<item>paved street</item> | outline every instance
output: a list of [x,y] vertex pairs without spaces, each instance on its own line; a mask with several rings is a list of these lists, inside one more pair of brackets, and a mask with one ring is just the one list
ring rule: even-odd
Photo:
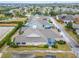
[[[65,39],[65,40],[71,48],[72,50],[76,55],[79,54],[78,51],[79,53],[79,48],[76,47],[76,44],[78,47],[78,45],[74,39],[70,36],[68,34],[59,23],[56,22],[54,18],[49,17],[55,26],[59,29],[60,29],[62,34]],[[77,57],[79,57],[78,55]]]

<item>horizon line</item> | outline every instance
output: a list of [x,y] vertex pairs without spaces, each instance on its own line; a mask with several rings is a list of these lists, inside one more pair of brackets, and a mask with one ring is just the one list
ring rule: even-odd
[[0,1],[0,3],[79,3],[79,1],[71,1],[73,2],[69,1]]

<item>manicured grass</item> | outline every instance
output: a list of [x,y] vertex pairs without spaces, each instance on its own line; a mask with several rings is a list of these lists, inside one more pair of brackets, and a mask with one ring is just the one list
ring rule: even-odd
[[49,54],[57,56],[55,57],[57,58],[76,58],[76,56],[72,53],[43,53],[37,52],[39,53],[33,53],[38,57],[42,57]]
[[0,17],[5,17],[5,15],[4,14],[0,14]]
[[52,50],[62,50],[67,51],[71,50],[69,46],[66,44],[63,45],[62,43],[62,45],[58,44],[57,43],[58,48],[52,48]]
[[24,46],[26,47],[22,47],[12,48],[10,47],[6,50],[13,51],[11,50],[15,51],[14,50],[18,51],[29,50],[47,50],[48,48],[37,47],[31,46]]
[[5,45],[1,47],[0,50],[1,51],[7,46]]
[[10,53],[3,53],[2,57],[0,58],[11,58],[12,56],[12,54]]
[[73,37],[76,41],[77,42],[79,43],[79,39],[75,36],[77,35],[75,34],[71,31],[66,30],[69,35],[72,36],[72,39]]
[[[55,57],[58,58],[76,58],[76,56],[72,53],[47,53],[35,52],[36,53],[32,53],[37,57],[40,58],[44,57],[44,56],[49,54],[57,56]],[[2,58],[11,58],[12,57],[12,53],[4,53],[2,56]]]
[[76,58],[76,56],[74,54],[70,53],[57,53],[55,54],[57,58]]
[[[29,50],[49,50],[49,48],[45,48],[42,44],[41,46],[28,46],[22,47],[12,48],[10,47],[6,50],[10,51],[14,51],[14,50],[18,51]],[[69,51],[70,49],[68,45],[66,44],[63,45],[57,44],[58,48],[52,48],[52,50],[58,50]]]

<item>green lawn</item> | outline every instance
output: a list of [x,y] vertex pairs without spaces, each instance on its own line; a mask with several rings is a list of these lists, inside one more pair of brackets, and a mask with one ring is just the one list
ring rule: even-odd
[[[57,56],[55,57],[57,58],[76,58],[76,56],[72,53],[47,53],[35,52],[36,53],[32,53],[36,56],[42,58],[44,56],[49,54]],[[12,57],[12,53],[4,53],[2,56],[2,58],[11,58]]]
[[74,54],[70,53],[59,53],[55,54],[57,56],[55,57],[62,58],[76,58],[76,56]]
[[67,51],[71,50],[69,46],[66,44],[63,45],[57,44],[58,48],[52,48],[52,50],[62,50]]
[[69,35],[72,36],[72,39],[73,37],[76,41],[77,42],[79,43],[79,39],[75,36],[77,35],[75,34],[71,31],[66,30]]
[[77,34],[74,34],[72,30],[67,30],[64,25],[65,24],[61,24],[61,25],[71,37],[75,39],[77,43],[78,42],[79,44],[79,40],[76,35]]
[[2,57],[0,58],[11,58],[12,56],[12,54],[10,53],[3,53]]
[[[49,48],[45,48],[44,45],[39,45],[41,46],[28,46],[22,47],[12,48],[10,47],[6,50],[11,51],[15,51],[13,50],[17,51],[30,50],[49,50]],[[70,51],[70,49],[68,45],[66,44],[63,45],[57,44],[58,48],[52,48],[52,50],[61,50],[66,51]]]
[[5,45],[1,47],[0,50],[1,51],[7,46]]
[[[49,54],[52,54],[50,55],[54,55],[58,58],[76,58],[76,56],[72,53],[50,53]],[[48,55],[48,54],[48,53],[41,53],[39,52],[37,53],[33,53],[38,57],[42,57],[46,55]]]

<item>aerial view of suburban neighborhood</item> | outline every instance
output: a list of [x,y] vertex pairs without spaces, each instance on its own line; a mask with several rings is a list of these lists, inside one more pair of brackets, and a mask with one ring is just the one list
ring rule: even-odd
[[30,3],[0,3],[0,58],[79,58],[79,3],[38,3],[40,4],[32,3],[34,4]]

